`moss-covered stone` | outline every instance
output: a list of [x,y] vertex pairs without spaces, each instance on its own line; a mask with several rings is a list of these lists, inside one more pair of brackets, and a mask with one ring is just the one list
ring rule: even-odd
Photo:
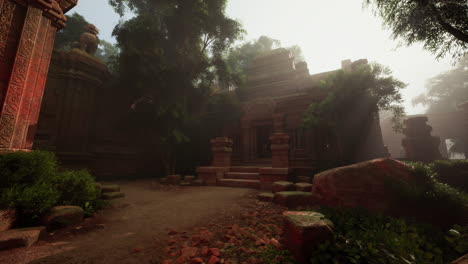
[[48,230],[56,229],[66,227],[72,225],[78,224],[82,222],[84,217],[84,212],[82,208],[77,206],[56,206],[51,209],[47,214],[42,217],[42,224],[46,226]]
[[261,193],[257,195],[258,200],[272,202],[274,198],[274,194],[270,193]]
[[32,245],[35,243],[45,235],[45,227],[36,227],[16,229],[7,230],[7,231],[0,232],[0,250],[4,250],[16,248],[21,247],[27,247]]
[[108,193],[103,193],[101,198],[104,200],[109,200],[121,198],[125,197],[125,194],[121,192],[110,192]]

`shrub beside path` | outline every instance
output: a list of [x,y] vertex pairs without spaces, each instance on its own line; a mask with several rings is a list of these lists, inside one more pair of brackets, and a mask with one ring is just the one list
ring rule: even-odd
[[256,191],[247,189],[235,188],[203,187],[175,187],[168,189],[157,185],[150,180],[123,183],[119,183],[126,197],[109,208],[99,212],[96,217],[89,219],[82,224],[48,235],[47,239],[32,247],[0,252],[0,263],[51,263],[156,263],[168,253],[164,251],[171,230],[183,231],[201,226],[207,227],[208,223],[227,223],[241,216],[245,211],[246,206],[255,198]]

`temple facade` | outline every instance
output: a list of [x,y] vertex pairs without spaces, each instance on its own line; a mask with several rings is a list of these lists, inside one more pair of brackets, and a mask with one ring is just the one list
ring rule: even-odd
[[[253,65],[249,68],[246,86],[242,88],[239,94],[242,110],[242,117],[238,122],[228,125],[225,129],[223,137],[232,141],[230,169],[215,172],[209,167],[202,167],[198,168],[199,175],[206,178],[209,182],[214,183],[213,177],[217,177],[217,182],[226,182],[236,179],[234,174],[239,172],[250,173],[259,173],[258,179],[252,178],[248,180],[260,180],[260,182],[285,179],[295,175],[311,175],[319,169],[337,161],[343,163],[351,163],[381,157],[385,157],[389,155],[383,142],[378,113],[368,113],[359,105],[354,109],[350,109],[350,118],[342,127],[347,131],[342,131],[339,135],[345,135],[347,141],[354,141],[354,146],[342,150],[347,154],[344,158],[338,155],[336,139],[323,129],[306,129],[302,126],[303,122],[303,116],[310,104],[320,102],[326,98],[328,92],[319,85],[334,71],[310,75],[307,64],[303,62],[296,62],[290,51],[283,49],[278,49],[255,59]],[[342,62],[342,69],[349,70],[358,65],[367,63],[367,59],[353,62],[348,60]],[[360,127],[356,125],[360,119],[371,120],[367,127]],[[262,188],[268,188],[268,184],[260,184]],[[276,169],[278,173],[270,173]],[[360,117],[364,112],[365,118]],[[279,173],[279,167],[283,172]]]

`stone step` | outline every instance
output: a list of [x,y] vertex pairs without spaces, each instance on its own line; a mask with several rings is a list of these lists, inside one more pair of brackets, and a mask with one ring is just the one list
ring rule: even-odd
[[110,192],[106,193],[103,193],[101,197],[104,200],[111,200],[125,197],[125,194],[121,192]]
[[28,247],[36,243],[39,239],[43,238],[46,232],[46,228],[42,226],[43,227],[38,227],[15,229],[11,229],[6,231],[0,232],[0,250],[6,250],[21,247]]
[[234,167],[230,167],[230,172],[250,173],[258,173],[260,168],[261,167],[247,166],[232,166]]
[[235,179],[219,179],[218,182],[218,186],[232,187],[249,188],[253,188],[258,189],[260,186],[260,182],[259,180],[255,180]]
[[229,172],[226,174],[226,178],[231,179],[237,179],[254,180],[258,180],[259,178],[259,173],[249,172]]

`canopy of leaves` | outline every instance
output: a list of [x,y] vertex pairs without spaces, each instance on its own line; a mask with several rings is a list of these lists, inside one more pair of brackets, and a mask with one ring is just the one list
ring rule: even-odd
[[421,104],[428,107],[427,112],[430,113],[458,111],[458,105],[468,100],[468,54],[462,58],[454,69],[440,74],[428,80],[426,84],[426,92],[413,99],[413,105]]
[[342,121],[349,117],[350,110],[364,103],[369,106],[363,114],[368,116],[378,111],[389,111],[393,112],[394,125],[396,129],[401,126],[399,119],[404,115],[404,109],[402,105],[403,100],[399,90],[407,86],[406,84],[394,78],[390,69],[379,64],[364,64],[358,65],[351,70],[339,70],[322,83],[321,88],[327,90],[328,96],[319,103],[315,103],[310,105],[304,117],[304,125],[307,127],[328,127],[336,130]]
[[132,107],[134,124],[144,135],[145,143],[158,146],[166,164],[173,161],[176,145],[189,141],[188,132],[202,115],[215,87],[225,88],[230,86],[232,80],[223,56],[232,43],[243,34],[240,23],[225,16],[226,1],[212,0],[190,1],[177,0],[155,1],[121,0],[111,0],[110,2],[121,15],[128,9],[134,13],[134,17],[117,25],[113,33],[116,37],[121,51],[117,61],[117,71],[120,86],[127,87],[130,96],[135,102]]
[[391,29],[393,38],[402,40],[403,44],[410,45],[417,42],[423,43],[425,49],[433,53],[439,58],[451,53],[453,57],[461,57],[468,47],[468,6],[466,0],[364,0],[364,5],[373,7],[376,14],[382,18],[385,26]]
[[[273,39],[267,36],[260,36],[257,40],[244,43],[235,47],[230,50],[227,56],[227,63],[230,71],[233,75],[234,84],[237,88],[241,88],[245,82],[247,77],[247,71],[249,67],[252,63],[255,58],[272,50],[281,47],[281,43],[279,40]],[[302,51],[300,47],[296,45],[288,48],[296,59],[296,61],[303,61]]]

